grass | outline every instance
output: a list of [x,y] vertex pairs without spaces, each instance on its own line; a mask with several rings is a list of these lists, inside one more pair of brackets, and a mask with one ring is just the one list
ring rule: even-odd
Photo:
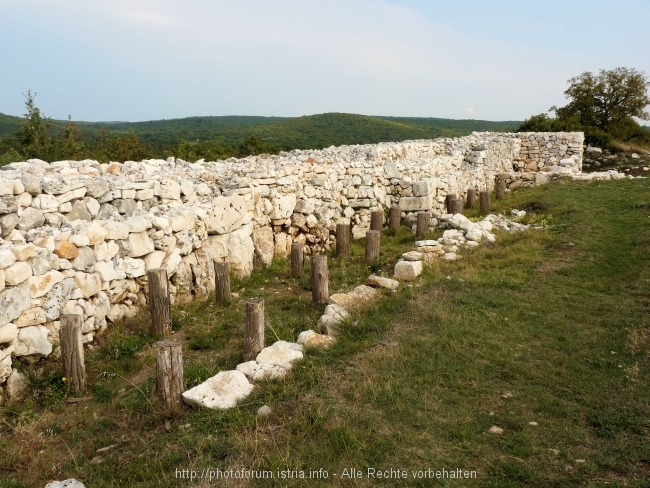
[[[77,477],[90,486],[569,486],[647,486],[650,469],[650,300],[650,186],[645,179],[601,182],[561,182],[516,192],[495,205],[495,210],[528,209],[537,213],[528,220],[550,222],[551,229],[499,235],[495,246],[482,246],[455,263],[439,262],[426,270],[421,280],[384,296],[363,315],[356,315],[332,349],[307,354],[287,378],[263,382],[236,408],[227,411],[189,410],[170,416],[161,411],[153,395],[154,339],[146,333],[146,317],[108,329],[103,346],[87,355],[91,400],[71,405],[61,399],[55,364],[47,362],[31,368],[43,393],[3,409],[0,443],[0,476],[5,486],[43,486],[47,480]],[[279,339],[294,340],[300,331],[313,327],[321,311],[311,307],[308,278],[289,278],[287,262],[276,260],[272,266],[232,286],[240,297],[222,308],[209,301],[174,308],[174,336],[184,343],[185,373],[188,387],[241,362],[244,302],[250,296],[265,296],[268,323],[267,344]],[[362,264],[362,243],[355,242],[351,258],[329,258],[332,293],[359,285],[371,270]],[[411,248],[412,232],[402,228],[396,236],[383,236],[381,258],[374,271],[388,275],[400,252]],[[204,470],[252,469],[273,471],[276,480],[188,480],[192,469],[200,477]],[[477,479],[422,479],[411,471],[475,470]],[[406,469],[407,480],[368,478],[368,469]],[[322,469],[330,477],[304,480],[289,477]],[[267,418],[257,417],[257,409],[267,403],[273,410]],[[361,470],[361,478],[341,478],[352,471]],[[504,429],[500,436],[488,432],[492,425]]]

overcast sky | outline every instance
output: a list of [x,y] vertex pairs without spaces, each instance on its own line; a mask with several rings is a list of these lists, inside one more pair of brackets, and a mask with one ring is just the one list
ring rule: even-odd
[[13,115],[24,114],[23,91],[38,91],[37,104],[48,117],[95,121],[136,121],[204,115],[260,115],[297,116],[328,112],[343,112],[378,115],[517,120],[545,111],[554,104],[563,104],[567,79],[583,72],[624,66],[650,72],[650,0],[643,0],[445,1],[397,0],[0,0],[0,112]]

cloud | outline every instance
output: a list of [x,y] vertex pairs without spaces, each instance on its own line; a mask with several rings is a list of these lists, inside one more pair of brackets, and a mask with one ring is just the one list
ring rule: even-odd
[[465,108],[465,113],[471,115],[475,114],[474,113],[474,108],[472,107],[469,107]]

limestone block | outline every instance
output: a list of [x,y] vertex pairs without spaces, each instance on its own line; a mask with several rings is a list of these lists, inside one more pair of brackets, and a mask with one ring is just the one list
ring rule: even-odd
[[239,194],[227,197],[218,197],[213,200],[214,209],[209,213],[207,229],[210,234],[226,234],[251,222],[252,217],[247,210],[245,198]]
[[249,380],[255,381],[267,378],[277,378],[285,376],[288,373],[289,369],[276,365],[264,363],[259,363],[255,361],[249,361],[238,365],[237,364],[236,370],[244,373]]
[[92,217],[90,213],[87,209],[85,204],[81,201],[75,201],[70,212],[66,214],[66,218],[71,222],[76,220],[80,220],[91,221]]
[[79,254],[79,250],[75,245],[68,241],[60,241],[55,244],[54,254],[63,259],[70,260],[76,258]]
[[273,229],[269,226],[258,228],[253,230],[252,236],[256,258],[260,261],[262,265],[267,266],[271,264],[273,259],[275,249]]
[[288,369],[292,367],[294,361],[299,360],[303,358],[302,345],[291,343],[284,341],[277,341],[272,345],[263,349],[256,358],[257,363],[264,364],[269,364],[282,367]]
[[182,394],[184,402],[192,406],[209,408],[226,409],[236,406],[238,401],[247,397],[253,389],[253,385],[249,382],[243,372],[234,370],[222,372],[193,388],[186,391]]
[[180,184],[175,181],[167,179],[161,182],[160,189],[160,195],[162,199],[180,200],[181,188]]
[[433,194],[435,189],[431,180],[425,180],[422,180],[414,182],[412,186],[413,195],[416,197],[422,197],[427,196]]
[[75,235],[71,235],[68,240],[71,243],[78,247],[78,248],[87,246],[90,244],[90,240],[88,236],[83,234],[77,234]]
[[129,228],[126,224],[117,222],[108,222],[102,225],[107,232],[106,240],[126,240],[129,236]]
[[395,266],[394,275],[395,279],[406,281],[414,280],[421,275],[423,267],[422,261],[399,261]]
[[6,285],[14,286],[24,282],[30,277],[32,276],[32,268],[28,263],[24,262],[17,262],[5,269],[5,281]]
[[402,211],[419,211],[430,210],[433,205],[433,199],[432,194],[425,196],[416,196],[412,197],[404,196],[400,197],[398,205]]
[[110,188],[109,183],[101,179],[94,178],[85,180],[85,186],[87,191],[87,195],[95,199],[101,198],[104,194],[108,192]]
[[112,261],[99,261],[95,263],[94,268],[99,275],[102,282],[110,282],[114,280],[118,280],[126,278],[126,274],[121,268],[117,268]]
[[202,248],[213,260],[223,261],[228,255],[228,235],[212,235],[207,238],[203,243]]
[[24,311],[13,323],[19,328],[41,324],[43,324],[46,322],[45,311],[40,307],[33,307]]
[[76,272],[74,278],[76,288],[80,290],[84,298],[89,298],[98,294],[101,290],[101,280],[100,276],[96,273],[92,273]]
[[52,351],[52,345],[48,340],[49,330],[42,325],[24,327],[20,329],[16,338],[13,343],[15,356],[48,356]]
[[38,298],[47,294],[52,288],[56,284],[62,281],[65,278],[61,272],[55,270],[51,270],[44,274],[37,276],[32,276],[28,278],[28,281],[31,298]]
[[71,261],[72,268],[77,271],[90,271],[96,262],[93,250],[89,247],[86,246],[78,248],[79,255]]
[[143,231],[129,234],[128,241],[131,248],[129,252],[129,257],[138,257],[143,256],[152,252],[156,249],[153,242],[150,238],[147,233]]
[[17,261],[26,261],[36,256],[36,248],[33,244],[29,243],[29,244],[18,245],[11,248],[11,250],[16,258]]
[[44,224],[45,220],[43,213],[41,210],[32,207],[28,207],[23,210],[20,217],[17,227],[22,230],[30,230],[35,228],[40,227]]
[[11,195],[12,196],[0,196],[0,214],[6,214],[15,212],[18,208],[15,196]]
[[176,271],[182,260],[181,254],[179,250],[175,248],[170,254],[166,256],[163,262],[161,267],[166,269],[167,273],[170,278]]
[[306,348],[327,348],[334,343],[334,338],[329,336],[317,333],[312,330],[308,330],[300,333],[297,340],[297,343],[302,345]]
[[17,337],[18,331],[18,327],[12,323],[8,323],[0,327],[0,344],[5,344],[10,343]]
[[4,269],[12,265],[16,262],[16,257],[14,253],[9,249],[0,249],[0,269]]
[[366,281],[366,285],[375,287],[386,288],[392,290],[396,290],[399,286],[399,282],[393,279],[382,277],[374,275],[370,275]]
[[253,227],[249,224],[239,229],[228,234],[228,261],[230,264],[230,269],[233,274],[239,278],[246,277],[250,275],[253,269],[254,249],[254,245],[251,236]]
[[123,224],[127,226],[129,233],[139,233],[147,230],[152,227],[152,222],[148,219],[142,216],[135,216],[137,217],[132,217],[124,221]]
[[4,237],[8,236],[16,227],[19,221],[19,217],[13,213],[0,216],[0,236]]
[[409,251],[411,252],[404,253],[402,254],[402,258],[406,261],[421,261],[423,258],[423,254],[422,252],[414,251]]
[[165,252],[157,250],[144,256],[142,260],[144,261],[146,272],[153,269],[157,269],[161,268],[163,261],[165,257]]
[[61,308],[63,307],[63,303],[69,298],[75,285],[75,282],[73,278],[65,278],[63,281],[54,285],[49,293],[44,297],[44,301],[41,307],[44,311],[46,319],[50,322],[59,318]]
[[86,488],[82,482],[75,479],[71,478],[61,481],[54,481],[45,485],[45,488]]
[[295,193],[290,193],[283,196],[276,197],[271,200],[272,206],[272,210],[270,214],[270,219],[285,219],[291,216],[296,206],[297,198]]
[[286,257],[290,256],[291,250],[292,239],[289,234],[281,233],[275,233],[274,236],[274,254],[282,257]]
[[146,267],[145,262],[141,259],[135,259],[126,257],[122,260],[122,264],[121,266],[125,273],[128,278],[136,278],[145,275],[146,271]]
[[109,232],[100,224],[96,222],[88,227],[85,231],[85,235],[89,238],[89,245],[93,246],[97,244],[103,243],[107,236]]

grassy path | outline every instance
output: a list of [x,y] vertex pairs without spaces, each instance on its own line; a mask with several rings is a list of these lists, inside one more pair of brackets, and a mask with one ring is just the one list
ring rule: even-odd
[[[550,230],[499,235],[496,246],[482,247],[459,262],[438,264],[426,271],[421,281],[385,297],[352,325],[330,351],[309,353],[288,378],[264,383],[238,408],[223,412],[194,410],[168,420],[147,400],[153,387],[150,338],[119,329],[110,336],[114,358],[98,352],[88,367],[95,382],[93,401],[77,406],[59,404],[46,409],[37,402],[4,410],[5,427],[0,444],[0,473],[6,486],[36,486],[49,478],[79,477],[90,486],[648,486],[650,467],[650,184],[647,179],[609,182],[558,183],[515,193],[502,202],[500,209],[526,208],[553,224]],[[241,302],[221,311],[207,303],[176,309],[175,327],[188,348],[188,380],[198,381],[239,361]],[[268,312],[274,328],[266,340],[288,339],[315,322],[318,313],[310,309],[307,282],[292,282],[279,263],[249,282],[238,283],[242,296],[264,293],[271,304]],[[184,480],[176,470],[195,470],[200,477],[204,470],[272,470],[276,480]],[[358,284],[369,270],[335,258],[331,263],[334,290]],[[379,270],[387,271],[412,239],[407,231],[387,240]],[[417,473],[443,471],[476,471],[476,479],[421,479]],[[407,471],[407,480],[370,478],[368,469]],[[328,479],[277,479],[281,471],[297,476],[322,469]],[[265,403],[274,411],[262,420],[254,414]],[[96,449],[115,444],[95,465]],[[29,441],[29,435],[49,430],[54,434]],[[504,430],[500,435],[488,432],[494,425]],[[135,354],[123,353],[132,342]],[[119,378],[128,378],[138,389]]]

